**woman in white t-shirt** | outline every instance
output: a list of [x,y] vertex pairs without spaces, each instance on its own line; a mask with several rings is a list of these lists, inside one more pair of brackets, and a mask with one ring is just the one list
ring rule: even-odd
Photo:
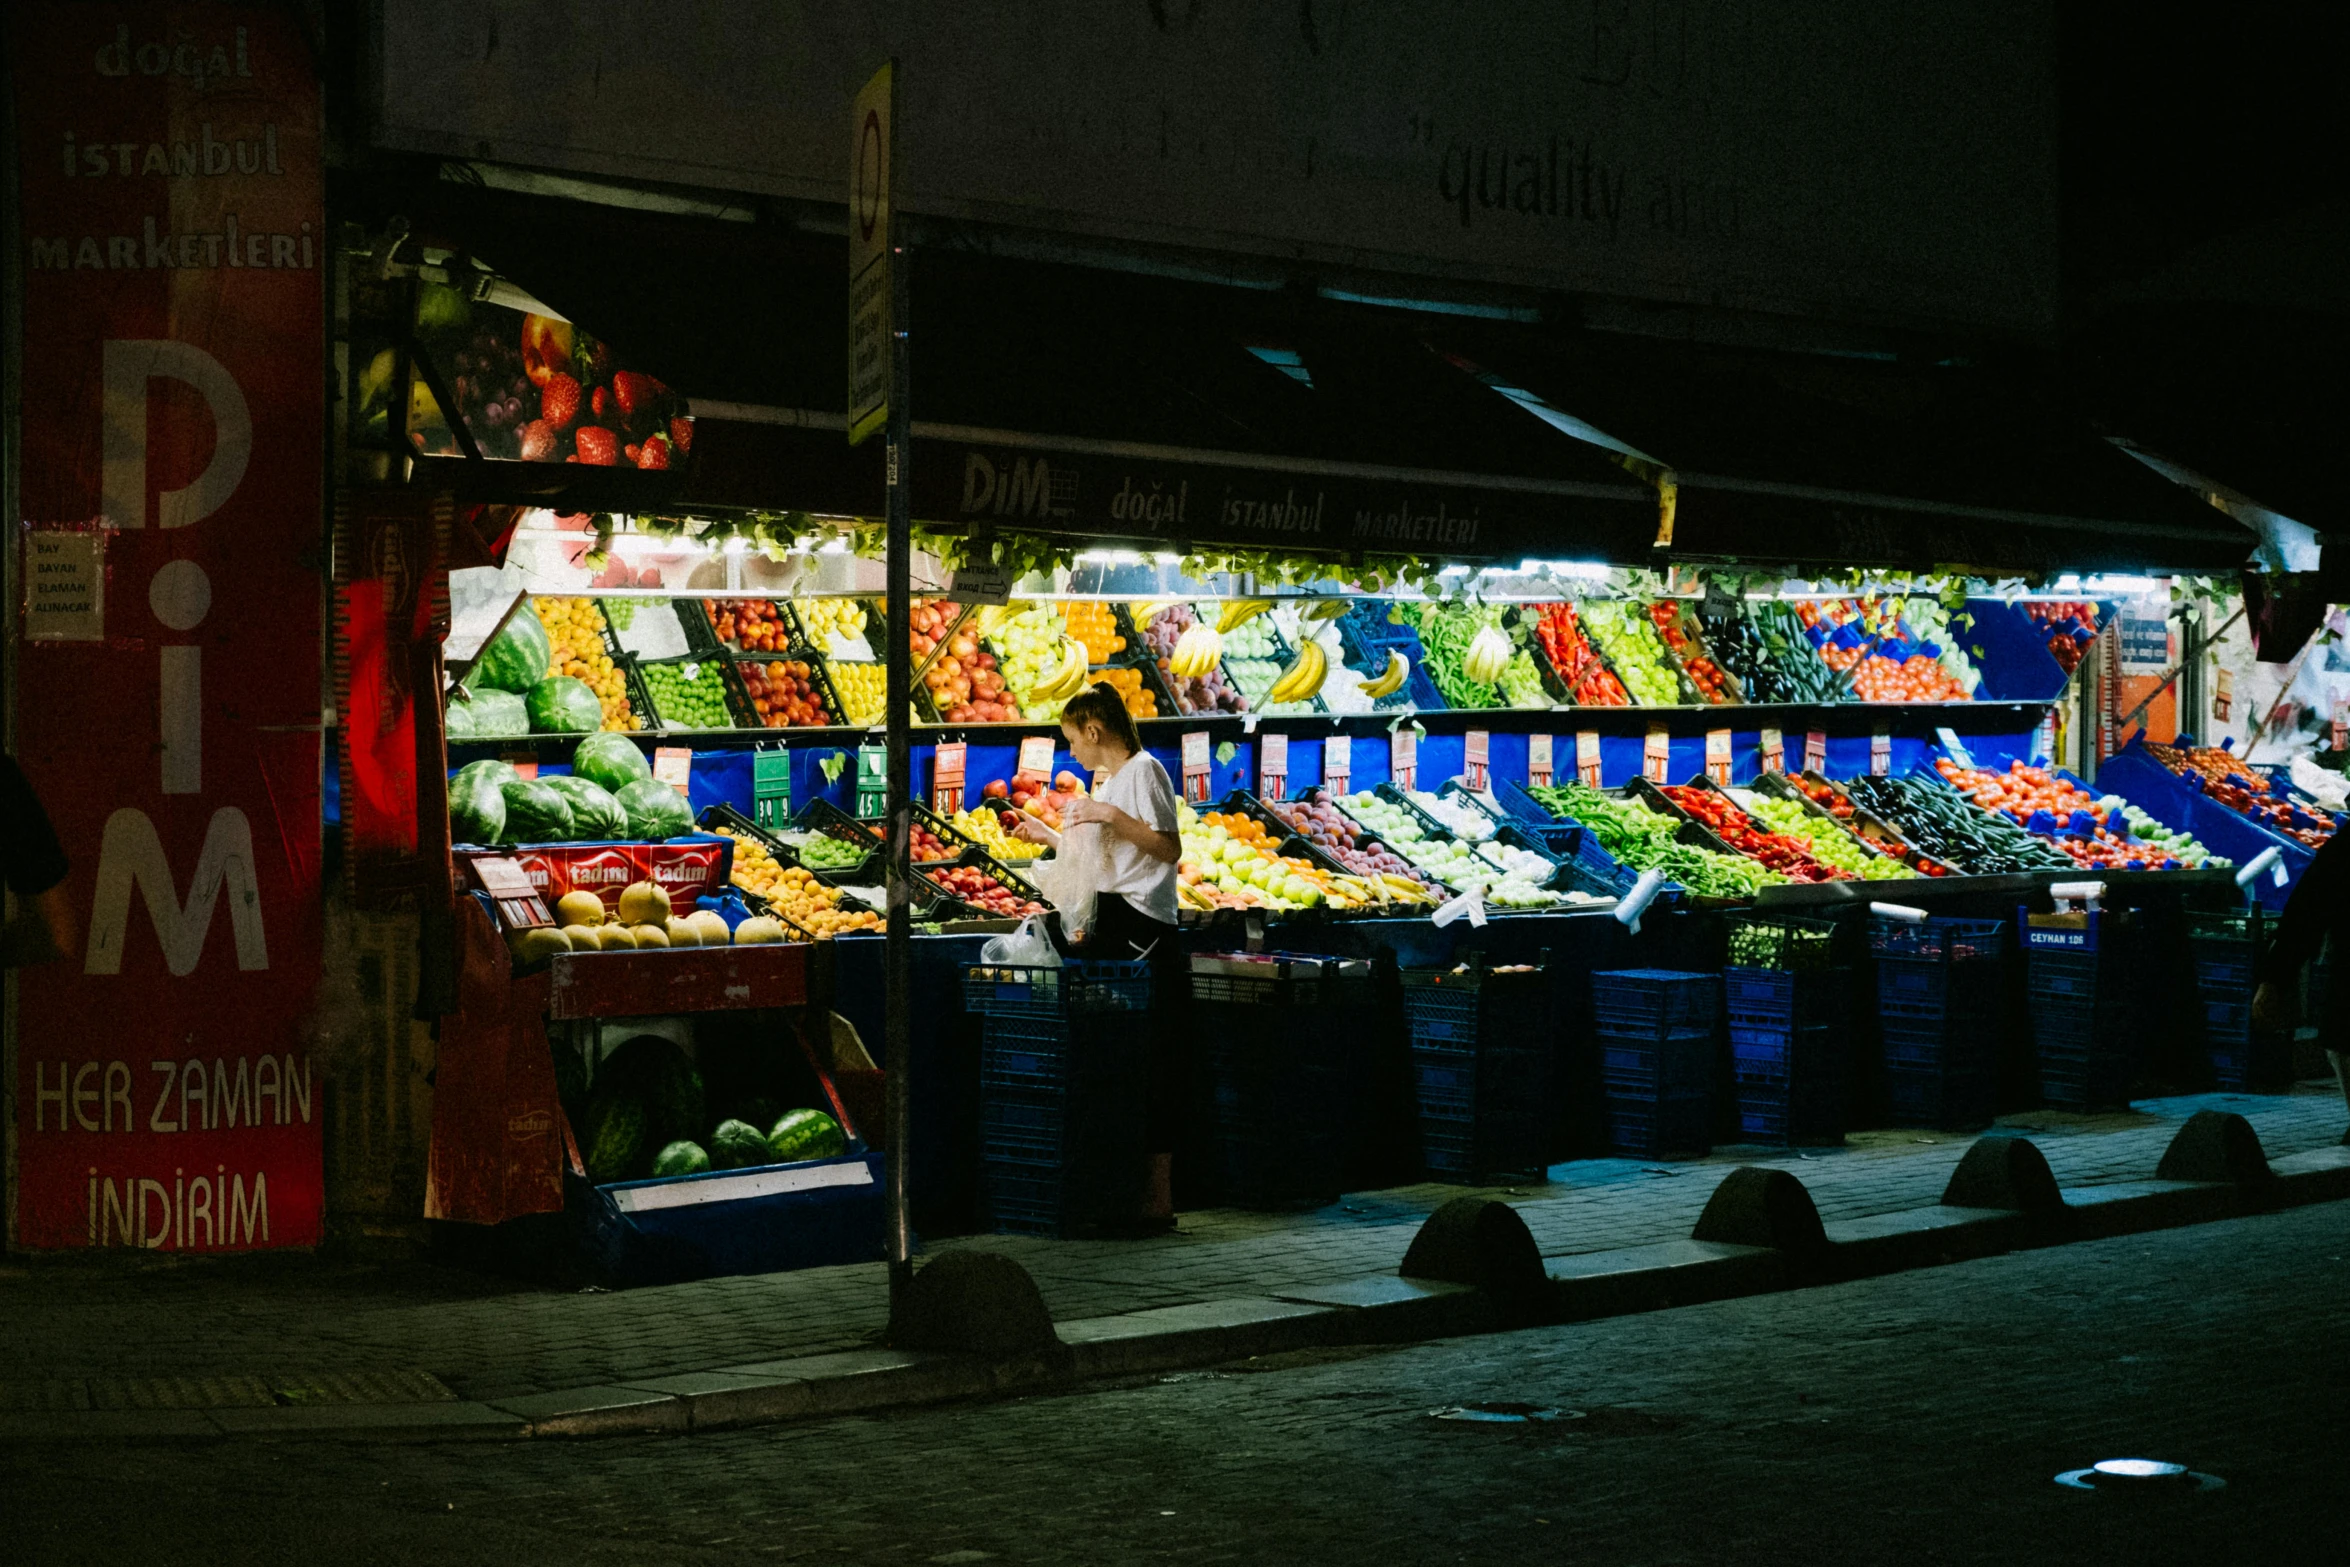
[[[1134,720],[1116,689],[1104,682],[1081,692],[1064,706],[1060,728],[1077,764],[1104,776],[1096,794],[1069,799],[1060,810],[1064,827],[1098,823],[1105,844],[1091,924],[1073,947],[1078,956],[1095,960],[1148,962],[1152,971],[1152,1006],[1146,1031],[1152,1054],[1151,1173],[1142,1215],[1143,1229],[1164,1229],[1173,1225],[1170,1173],[1189,1079],[1182,1051],[1190,975],[1178,928],[1179,797],[1164,767],[1145,750]],[[1011,830],[1025,840],[1048,845],[1059,842],[1055,832],[1024,813]]]

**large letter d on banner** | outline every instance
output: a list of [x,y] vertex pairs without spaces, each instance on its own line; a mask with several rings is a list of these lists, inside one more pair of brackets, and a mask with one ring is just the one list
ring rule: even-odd
[[103,466],[101,511],[119,528],[144,528],[147,470],[147,386],[154,377],[170,377],[193,387],[204,399],[215,425],[214,451],[204,472],[187,487],[158,495],[157,526],[167,529],[188,526],[216,512],[235,491],[244,476],[251,451],[253,431],[247,401],[233,376],[213,356],[190,344],[173,340],[107,340],[103,347]]

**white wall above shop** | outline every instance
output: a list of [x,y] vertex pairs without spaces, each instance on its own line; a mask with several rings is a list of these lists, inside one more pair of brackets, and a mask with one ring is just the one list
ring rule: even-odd
[[2057,296],[2054,32],[2047,0],[1951,0],[1922,8],[1862,0],[1498,0],[1472,7],[1378,0],[1249,7],[1216,0],[1033,0],[1017,6],[886,0],[851,7],[726,0],[668,9],[620,0],[407,0],[381,8],[379,140],[401,150],[820,201],[845,201],[848,105],[855,88],[887,53],[901,58],[902,205],[917,212],[1059,233],[1473,282],[1812,316],[2036,331],[2053,323]]

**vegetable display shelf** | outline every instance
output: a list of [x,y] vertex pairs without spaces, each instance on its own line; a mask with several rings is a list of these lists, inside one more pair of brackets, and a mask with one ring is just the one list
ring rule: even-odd
[[1651,810],[1681,823],[1677,838],[1680,842],[1732,858],[1747,858],[1733,849],[1717,834],[1646,778],[1633,778],[1619,789],[1610,792],[1622,798],[1636,800]]
[[1793,607],[1782,600],[1723,602],[1710,598],[1701,601],[1697,613],[1706,644],[1719,664],[1737,679],[1747,704],[1828,706],[1853,701],[1849,675],[1833,670],[1810,639]]
[[[1819,860],[1803,840],[1786,837],[1752,815],[1729,790],[1701,772],[1682,787],[1698,791],[1702,801],[1721,813],[1724,826],[1776,840],[1783,839],[1794,846],[1792,853],[1780,855],[1776,862],[1766,854],[1733,848],[1738,853],[1796,881],[1814,882],[1857,879],[1846,873],[1838,872]],[[1721,831],[1708,823],[1701,823],[1721,837]],[[1780,846],[1775,843],[1771,847],[1775,852]]]
[[1872,776],[1852,779],[1845,787],[1848,797],[1899,828],[1906,838],[1965,875],[1997,875],[2048,870],[2069,871],[2077,869],[2073,861],[2006,820],[1973,804],[1929,771],[1899,779]]
[[[1679,679],[1685,701],[1708,707],[1744,706],[1746,697],[1737,679],[1712,656],[1698,618],[1685,599],[1658,599],[1643,607],[1664,648],[1664,661]],[[1692,671],[1698,665],[1710,666],[1720,682],[1722,695],[1713,695]]]
[[[1581,640],[1582,661],[1574,670],[1562,670],[1553,651],[1554,639],[1544,626],[1555,606],[1573,607],[1565,601],[1520,606],[1520,626],[1546,691],[1557,705],[1588,711],[1619,711],[1633,705],[1618,673],[1603,650],[1576,623],[1572,634]],[[1582,698],[1601,675],[1626,697],[1623,702],[1603,701],[1587,704]]]
[[2096,787],[2119,793],[2167,827],[2190,833],[2209,850],[2243,865],[2272,846],[2278,849],[2287,880],[2281,887],[2271,875],[2256,877],[2246,890],[2268,909],[2280,912],[2294,885],[2314,857],[2314,851],[2213,799],[2149,754],[2141,739],[2100,763]]
[[[1806,770],[1785,782],[1798,795],[1868,845],[1883,852],[1897,852],[1930,877],[1961,874],[1958,867],[1935,857],[1917,845],[1896,825],[1854,801],[1848,789],[1816,771]],[[1838,811],[1823,803],[1823,796],[1843,804],[1845,811]]]
[[[1590,830],[1578,820],[1553,813],[1518,785],[1505,779],[1494,780],[1494,793],[1506,813],[1515,817],[1548,848],[1563,857],[1570,852],[1585,874],[1597,882],[1599,890],[1621,895],[1632,889],[1642,873],[1616,859]],[[1676,883],[1666,882],[1660,887],[1654,906],[1664,908],[1679,900],[1683,891]]]
[[[1947,875],[1949,869],[1909,844],[1898,832],[1869,813],[1852,806],[1852,816],[1842,816],[1821,803],[1784,774],[1763,773],[1747,786],[1758,794],[1795,802],[1803,808],[1807,819],[1835,833],[1873,855],[1906,864],[1928,876]],[[1816,781],[1832,790],[1835,786],[1823,778]]]

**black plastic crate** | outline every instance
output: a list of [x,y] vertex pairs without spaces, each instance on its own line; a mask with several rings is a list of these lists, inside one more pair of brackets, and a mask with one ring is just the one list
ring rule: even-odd
[[1773,1081],[1739,1082],[1734,1105],[1737,1131],[1742,1141],[1780,1145],[1841,1143],[1846,1129],[1842,1095],[1828,1084],[1805,1087]]
[[992,1218],[998,1229],[1051,1234],[1118,1222],[1134,1213],[1147,1171],[1149,1054],[1134,1048],[1129,1022],[1116,1013],[1061,1016],[1009,1013],[986,1016],[982,1031],[981,1154]]
[[1715,1033],[1709,1028],[1655,1036],[1620,1036],[1601,1031],[1597,1039],[1600,1054],[1602,1083],[1612,1092],[1617,1090],[1663,1097],[1710,1093],[1715,1069]]
[[1995,919],[1930,918],[1916,923],[1879,917],[1871,921],[1871,947],[1881,961],[1888,957],[1933,961],[1937,963],[1994,960],[2004,956],[2007,921]]
[[1894,1126],[1959,1131],[1975,1130],[1990,1125],[1995,1117],[1996,1085],[1988,1069],[1977,1071],[1916,1067],[1888,1062],[1885,1079],[1888,1118]]
[[1694,1028],[1712,1029],[1721,1011],[1721,984],[1719,976],[1708,973],[1647,969],[1593,972],[1591,979],[1595,1020],[1599,1030],[1619,1037],[1645,1035],[1661,1036]]
[[1264,973],[1192,972],[1190,1028],[1204,1046],[1216,1182],[1223,1201],[1239,1206],[1278,1207],[1334,1199],[1356,1124],[1356,1095],[1362,1075],[1359,1043],[1371,1033],[1376,1002],[1372,979],[1366,976],[1343,977],[1300,963],[1264,966]]
[[1850,971],[1835,968],[1792,971],[1777,968],[1725,967],[1723,974],[1725,1016],[1731,1027],[1778,1029],[1843,1021],[1844,1001],[1850,987]]
[[1057,1014],[1148,1010],[1152,980],[1148,963],[1072,960],[1054,968],[1011,965],[974,965],[965,971],[964,998],[966,1010],[986,1014]]
[[1728,968],[1750,971],[1773,970],[1804,972],[1828,969],[1833,964],[1836,927],[1833,921],[1788,915],[1749,913],[1735,913],[1725,917],[1728,934]]
[[1622,1154],[1650,1158],[1669,1155],[1702,1155],[1711,1149],[1712,1103],[1710,1096],[1692,1096],[1663,1100],[1610,1094],[1605,1099],[1604,1116],[1609,1147]]

